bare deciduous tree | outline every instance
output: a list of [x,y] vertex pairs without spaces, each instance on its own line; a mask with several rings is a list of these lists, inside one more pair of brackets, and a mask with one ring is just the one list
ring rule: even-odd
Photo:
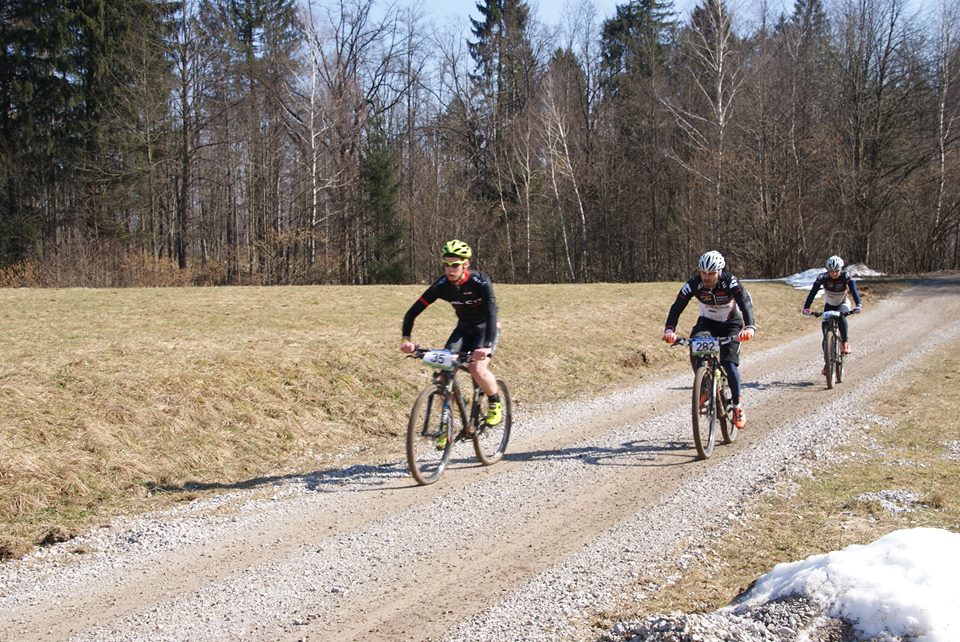
[[692,25],[683,32],[685,63],[699,103],[685,105],[667,97],[662,102],[673,115],[679,128],[685,133],[687,142],[695,155],[708,160],[705,169],[692,160],[673,153],[674,160],[704,181],[712,192],[710,201],[711,221],[705,221],[710,233],[709,241],[718,246],[722,245],[721,231],[727,226],[729,219],[724,207],[725,176],[728,131],[733,118],[733,107],[744,82],[745,74],[742,67],[737,64],[736,37],[732,28],[732,16],[724,0],[708,0],[694,10]]

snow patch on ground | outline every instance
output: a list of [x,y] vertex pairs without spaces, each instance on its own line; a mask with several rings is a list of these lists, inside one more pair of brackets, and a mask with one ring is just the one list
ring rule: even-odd
[[[818,275],[826,270],[822,267],[815,267],[798,273],[775,280],[782,281],[798,289],[809,289],[813,284]],[[876,271],[861,263],[846,266],[845,270],[850,276],[855,278],[884,276],[884,273]]]

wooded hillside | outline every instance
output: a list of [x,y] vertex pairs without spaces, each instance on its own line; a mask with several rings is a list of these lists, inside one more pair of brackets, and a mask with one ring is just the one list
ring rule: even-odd
[[537,24],[521,0],[479,0],[468,35],[435,25],[414,3],[394,6],[365,0],[5,0],[0,12],[0,285],[351,284],[412,282],[433,276],[440,243],[456,236],[474,245],[480,267],[502,282],[646,281],[682,277],[704,249],[719,248],[738,275],[780,276],[818,265],[830,254],[895,273],[957,268],[960,211],[958,2],[949,0],[921,15],[908,14],[906,0],[797,0],[790,15],[735,16],[723,0],[704,0],[685,21],[664,0],[635,0],[619,5],[614,16],[600,16],[586,1],[552,27]]

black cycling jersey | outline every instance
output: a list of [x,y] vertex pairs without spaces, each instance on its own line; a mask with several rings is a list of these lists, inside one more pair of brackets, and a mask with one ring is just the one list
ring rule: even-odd
[[700,304],[700,317],[712,321],[728,323],[745,323],[745,327],[755,327],[751,296],[732,273],[722,271],[715,286],[711,289],[704,286],[699,271],[684,284],[669,311],[664,330],[675,330],[680,317],[691,298],[696,297]]
[[822,287],[824,291],[824,304],[832,306],[839,306],[845,303],[848,291],[856,306],[861,305],[861,300],[854,279],[848,275],[846,271],[842,271],[837,278],[831,278],[828,272],[824,272],[818,275],[813,284],[804,304],[804,309],[809,309],[813,302],[817,292]]
[[436,280],[409,309],[404,318],[402,328],[402,338],[410,338],[416,317],[431,304],[438,299],[448,301],[453,306],[458,318],[458,327],[484,327],[484,334],[481,346],[492,348],[496,342],[497,332],[497,314],[498,310],[490,277],[480,272],[465,271],[464,276],[459,284],[452,283],[445,275]]

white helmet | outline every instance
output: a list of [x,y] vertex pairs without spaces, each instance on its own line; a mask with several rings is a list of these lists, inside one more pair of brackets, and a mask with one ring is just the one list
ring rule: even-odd
[[844,263],[841,257],[835,255],[826,259],[825,266],[828,271],[838,271],[842,269],[844,265]]
[[725,258],[716,250],[706,252],[699,258],[698,265],[698,270],[705,272],[720,272],[725,266]]

